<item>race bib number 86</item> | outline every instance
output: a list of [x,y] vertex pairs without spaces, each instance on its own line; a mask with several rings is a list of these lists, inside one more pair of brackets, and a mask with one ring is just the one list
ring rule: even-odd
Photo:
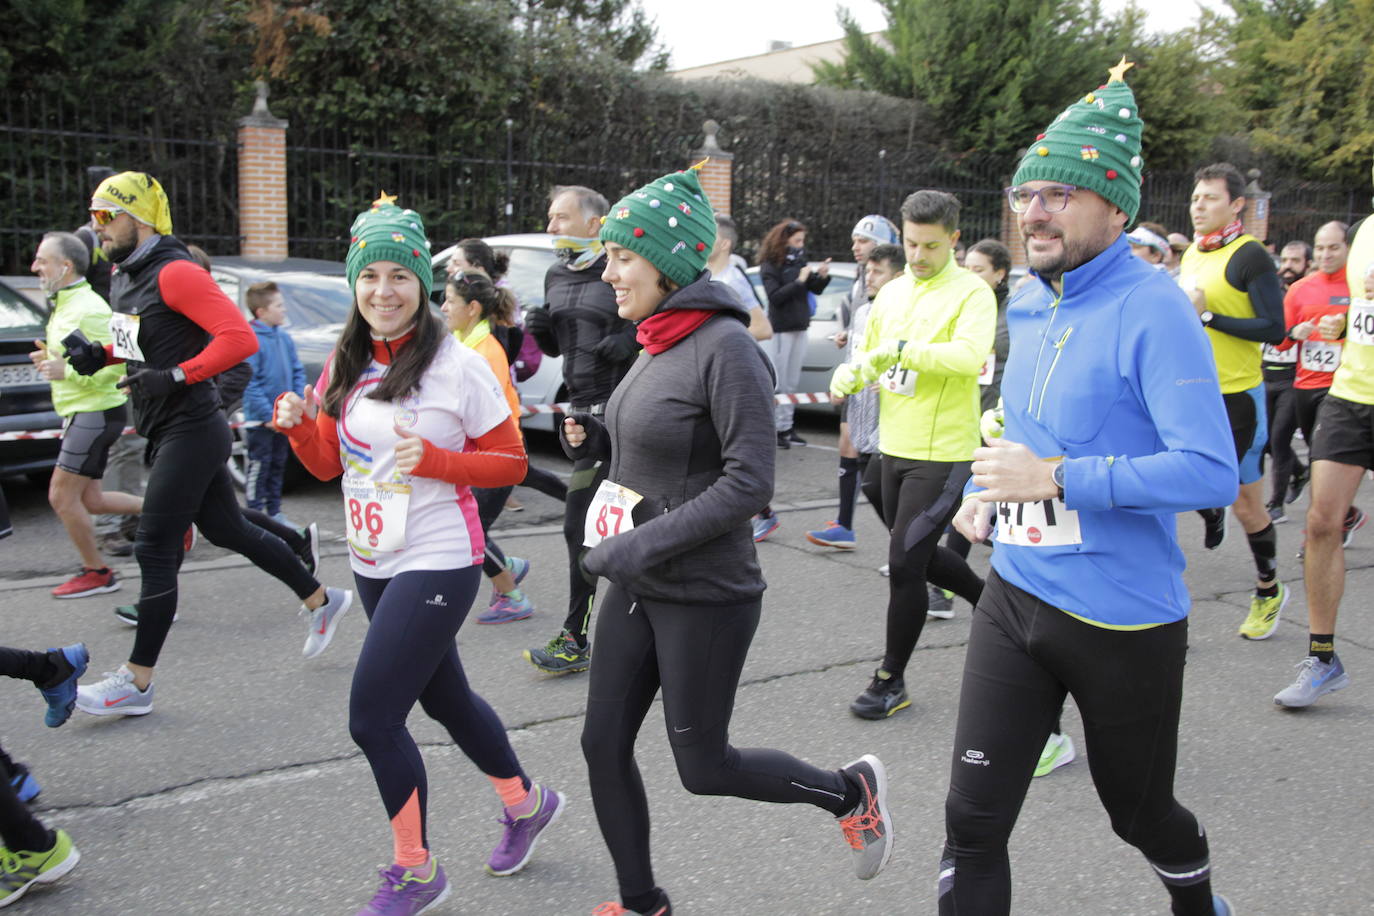
[[408,484],[378,482],[356,475],[345,475],[342,486],[346,516],[346,532],[348,541],[363,552],[394,552],[406,547],[406,524],[411,488]]
[[1078,512],[1068,509],[1060,499],[1021,503],[998,502],[997,507],[997,542],[1026,547],[1051,547],[1081,544],[1082,540]]

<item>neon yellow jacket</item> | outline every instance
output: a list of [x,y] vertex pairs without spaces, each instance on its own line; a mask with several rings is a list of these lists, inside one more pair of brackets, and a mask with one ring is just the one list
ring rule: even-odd
[[976,379],[994,343],[997,317],[996,298],[991,288],[974,274],[958,266],[951,256],[944,269],[928,279],[917,279],[909,268],[882,288],[876,299],[865,330],[864,351],[869,352],[898,341],[906,341],[889,375],[903,379],[902,373],[916,373],[912,395],[895,393],[888,387],[881,388],[879,403],[879,445],[882,453],[906,459],[949,462],[968,461],[979,444],[980,392]]
[[[88,282],[82,281],[57,291],[51,299],[53,306],[45,331],[47,349],[51,358],[63,358],[66,352],[60,341],[79,327],[89,340],[106,344],[112,340],[109,324],[112,312],[107,303],[92,288]],[[90,376],[82,376],[68,365],[64,378],[50,382],[55,413],[67,418],[75,413],[103,411],[125,403],[128,394],[114,386],[125,374],[125,364],[117,363],[101,369]]]

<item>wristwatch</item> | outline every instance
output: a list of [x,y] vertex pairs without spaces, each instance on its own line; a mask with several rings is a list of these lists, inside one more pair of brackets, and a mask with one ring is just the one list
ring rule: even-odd
[[179,384],[186,384],[186,375],[183,369],[179,366],[176,366],[171,369],[170,373],[172,380]]
[[1064,501],[1064,477],[1065,471],[1063,462],[1062,460],[1055,464],[1052,474],[1052,480],[1058,489],[1058,493],[1057,497],[1060,501]]
[[1203,325],[1204,326],[1209,326],[1215,315],[1209,310],[1205,310],[1198,314]]

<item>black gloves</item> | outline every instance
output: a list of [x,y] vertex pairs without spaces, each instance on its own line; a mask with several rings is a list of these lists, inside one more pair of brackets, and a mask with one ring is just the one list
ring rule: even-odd
[[67,361],[78,374],[85,376],[91,376],[107,364],[105,348],[102,344],[90,341],[79,328],[62,339],[61,344],[65,350]]
[[594,353],[600,358],[615,364],[620,364],[635,360],[641,347],[633,334],[618,333],[605,337],[594,346]]
[[551,316],[547,308],[531,308],[525,312],[525,330],[537,336],[544,336],[553,337],[553,324]]
[[117,382],[117,387],[125,388],[146,399],[154,399],[164,397],[185,385],[185,375],[177,368],[171,369],[144,369],[136,371]]

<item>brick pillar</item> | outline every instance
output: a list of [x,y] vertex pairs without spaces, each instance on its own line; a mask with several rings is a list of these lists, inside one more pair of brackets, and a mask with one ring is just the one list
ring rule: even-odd
[[1024,243],[1019,230],[1017,214],[1012,210],[1005,194],[1002,194],[1002,211],[1000,239],[1010,250],[1013,268],[1024,268],[1028,266]]
[[705,141],[702,147],[694,153],[690,164],[695,164],[705,158],[710,158],[699,172],[701,184],[715,212],[729,216],[732,211],[732,179],[734,154],[722,150],[717,139],[720,126],[715,120],[709,120],[703,123]]
[[267,107],[267,83],[258,80],[256,101],[250,115],[239,120],[238,157],[240,254],[246,259],[264,261],[283,261],[288,255],[286,162],[286,137],[287,121],[274,117]]
[[1261,172],[1257,169],[1252,169],[1247,173],[1250,181],[1245,190],[1246,205],[1242,215],[1242,222],[1246,232],[1262,241],[1267,240],[1270,214],[1271,193],[1261,189],[1259,183]]

